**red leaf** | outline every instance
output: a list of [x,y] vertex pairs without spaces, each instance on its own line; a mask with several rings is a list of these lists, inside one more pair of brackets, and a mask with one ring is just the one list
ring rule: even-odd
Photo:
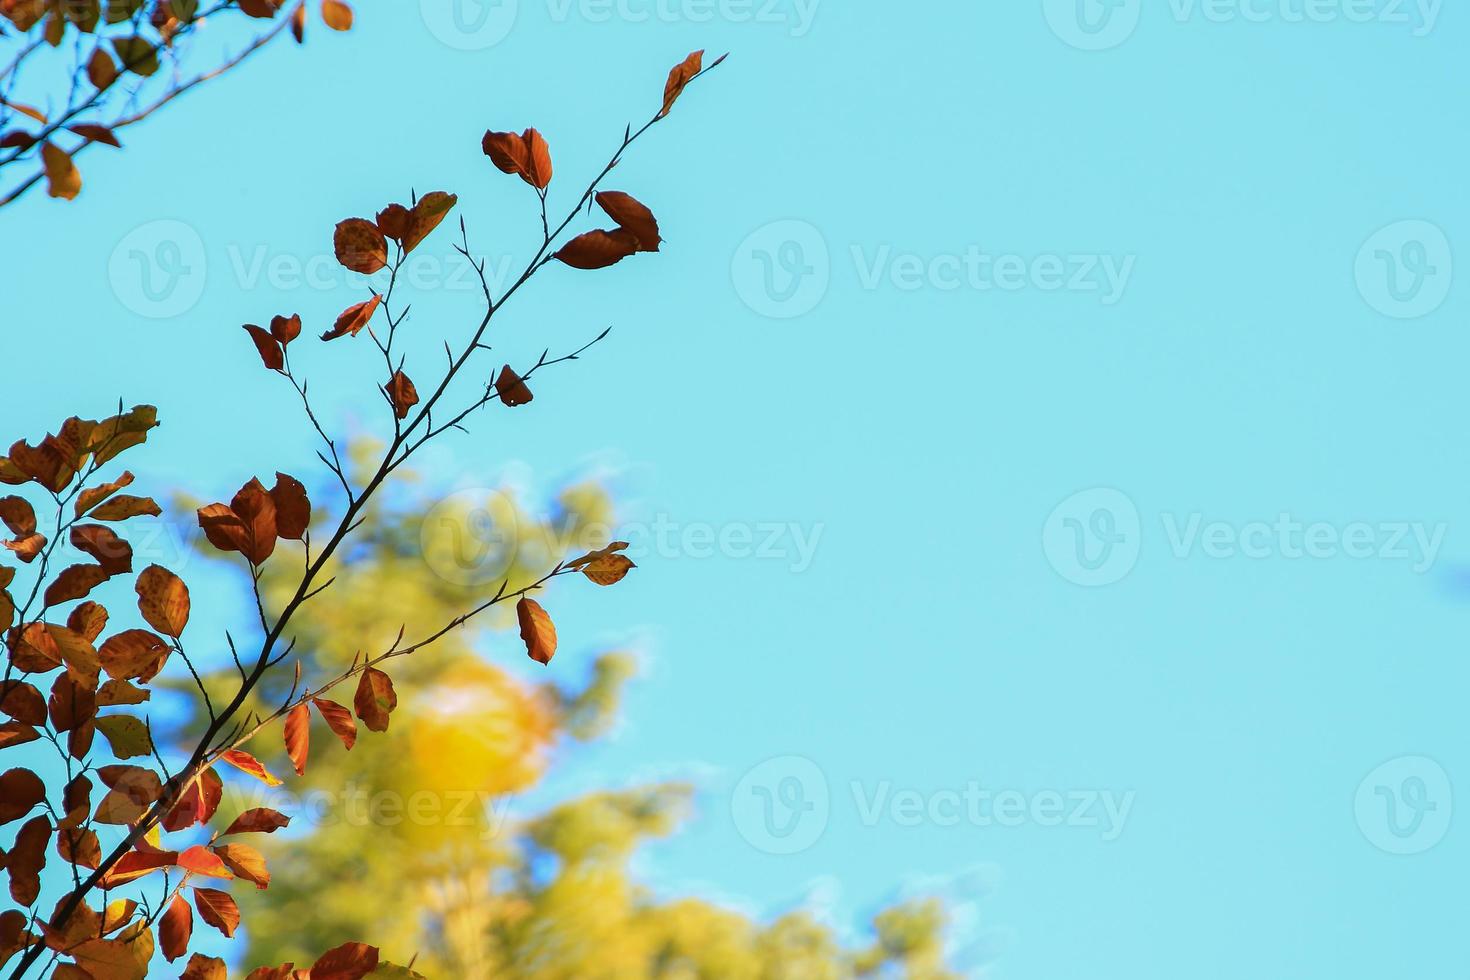
[[182,956],[186,952],[192,934],[193,916],[190,906],[180,895],[175,894],[168,909],[160,919],[159,933],[162,950],[167,960],[171,962]]
[[482,150],[502,172],[518,175],[530,185],[539,189],[546,189],[552,177],[552,164],[547,143],[536,129],[528,128],[522,133],[487,131],[482,140]]
[[592,270],[608,267],[640,250],[640,240],[635,234],[625,229],[620,228],[613,230],[594,230],[575,237],[554,254],[555,258],[572,267],[585,270]]
[[231,823],[222,836],[226,836],[239,833],[272,833],[276,830],[288,826],[290,817],[268,808],[253,808],[242,813]]
[[596,194],[597,204],[624,230],[631,232],[638,240],[638,251],[657,252],[662,241],[656,219],[649,209],[630,195],[617,191],[607,191]]
[[310,719],[309,707],[303,702],[293,707],[286,716],[284,727],[284,742],[289,757],[298,775],[304,775],[309,749]]
[[371,667],[363,671],[354,699],[354,707],[358,716],[369,730],[380,732],[388,729],[390,713],[397,707],[397,698],[391,680],[386,673]]
[[273,316],[270,327],[270,334],[282,347],[286,346],[300,335],[302,328],[302,322],[299,315],[294,314],[289,317],[279,315]]
[[413,383],[403,371],[399,370],[393,375],[385,389],[390,397],[397,418],[401,420],[406,418],[413,406],[419,403],[419,396]]
[[311,507],[307,493],[302,483],[289,475],[277,472],[277,481],[270,494],[276,509],[277,532],[280,537],[290,540],[303,540],[310,523]]
[[325,953],[310,968],[311,980],[360,980],[378,967],[379,949],[362,943],[348,942]]
[[196,824],[203,825],[210,820],[221,802],[223,791],[223,781],[213,769],[205,769],[187,785],[174,806],[163,820],[164,829],[174,833]]
[[441,191],[434,191],[426,194],[417,201],[412,210],[408,213],[407,224],[402,237],[402,249],[405,254],[415,249],[442,221],[457,203],[457,195]]
[[337,319],[332,329],[321,336],[321,340],[328,341],[345,336],[355,336],[366,327],[381,302],[381,295],[374,295],[371,299],[348,307]]
[[226,892],[211,888],[198,887],[194,888],[194,901],[202,919],[228,937],[232,937],[240,921],[240,912],[233,898]]
[[354,746],[357,736],[357,726],[349,710],[342,705],[328,699],[313,698],[311,703],[315,706],[334,734],[338,736],[346,749],[350,750]]
[[266,330],[256,324],[246,324],[242,326],[248,332],[255,345],[265,367],[273,371],[282,371],[284,367],[284,354],[279,342]]

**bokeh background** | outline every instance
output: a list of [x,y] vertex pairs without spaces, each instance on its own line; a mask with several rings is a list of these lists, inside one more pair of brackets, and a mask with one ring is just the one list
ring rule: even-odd
[[[90,155],[76,203],[31,196],[2,216],[6,438],[36,437],[72,412],[100,416],[121,399],[158,404],[164,425],[131,464],[183,498],[222,499],[252,475],[289,470],[332,499],[294,395],[262,370],[238,325],[296,311],[318,332],[361,290],[331,259],[332,225],[427,189],[451,190],[493,277],[539,244],[533,195],[480,154],[482,131],[539,127],[555,158],[552,206],[570,205],[624,131],[656,108],[666,70],[693,48],[732,52],[610,178],[656,210],[668,244],[604,273],[549,268],[500,315],[484,370],[574,348],[612,324],[608,341],[542,377],[533,406],[490,414],[422,460],[417,482],[396,488],[358,573],[338,585],[316,645],[325,659],[485,586],[505,551],[534,568],[558,533],[606,525],[641,566],[615,590],[556,588],[549,597],[564,647],[549,669],[526,663],[513,631],[494,621],[415,664],[413,721],[313,781],[492,793],[495,832],[376,822],[276,845],[317,878],[264,892],[248,958],[353,938],[361,922],[444,965],[538,976],[740,976],[822,976],[790,951],[830,940],[898,975],[1162,978],[1433,975],[1451,968],[1470,844],[1454,817],[1469,766],[1464,712],[1470,458],[1464,433],[1466,149],[1465,9],[1437,2],[1085,0],[890,5],[786,0],[418,0],[360,5],[353,33],[277,47],[129,134],[126,153]],[[416,254],[408,363],[427,375],[476,321],[477,284],[453,254],[448,224]],[[298,356],[330,428],[365,445],[379,420],[376,350],[342,341]],[[198,554],[182,507],[134,548],[191,579],[199,633],[238,623],[247,610],[239,574]],[[789,973],[696,972],[759,950]],[[547,890],[572,866],[585,869],[556,908]],[[812,933],[751,932],[796,913]],[[287,928],[330,904],[314,934]],[[657,973],[647,949],[682,949]]]

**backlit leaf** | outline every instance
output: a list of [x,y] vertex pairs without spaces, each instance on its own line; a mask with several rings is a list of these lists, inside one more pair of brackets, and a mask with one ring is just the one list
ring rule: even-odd
[[355,336],[368,325],[383,298],[379,295],[374,295],[370,300],[351,305],[338,317],[332,329],[322,335],[321,340],[328,341],[345,336]]
[[255,884],[259,891],[268,887],[271,877],[262,854],[252,846],[242,843],[227,843],[216,847],[215,851],[223,863],[238,877],[250,881]]
[[387,730],[391,713],[397,705],[397,698],[391,680],[387,674],[375,668],[369,667],[362,672],[354,699],[354,707],[357,715],[369,730],[380,732]]
[[126,715],[97,716],[95,723],[97,728],[107,740],[115,756],[122,759],[151,755],[153,747],[147,726],[140,718]]
[[663,104],[660,117],[666,116],[687,85],[702,69],[703,49],[692,53],[682,62],[671,70],[665,85]]
[[437,227],[457,203],[457,195],[441,191],[433,191],[422,196],[408,213],[407,226],[403,234],[401,243],[404,254],[411,252]]
[[122,680],[138,680],[145,683],[154,678],[170,654],[170,647],[162,638],[148,630],[134,629],[116,634],[104,642],[97,652],[102,669],[112,678]]
[[50,197],[71,200],[77,198],[82,186],[82,179],[69,154],[51,142],[44,142],[41,150],[44,169],[48,183],[48,193]]
[[302,702],[293,707],[287,714],[284,725],[284,743],[289,757],[298,775],[304,775],[309,749],[310,727],[310,709],[306,703]]
[[332,731],[342,742],[348,751],[354,746],[357,736],[357,726],[349,710],[342,705],[328,699],[313,698],[311,702],[318,710]]
[[175,894],[168,909],[160,919],[159,930],[160,944],[166,959],[171,962],[177,959],[185,953],[192,935],[193,917],[192,909],[182,896]]
[[41,780],[33,771],[23,768],[13,768],[0,775],[0,824],[9,823],[24,816],[45,799],[45,787]]
[[323,22],[330,28],[337,31],[349,31],[353,24],[353,12],[351,7],[341,0],[322,0],[321,11]]
[[637,252],[640,246],[640,240],[634,233],[621,228],[611,230],[595,230],[578,235],[556,252],[554,257],[571,267],[584,270],[593,270],[608,267]]
[[188,622],[191,609],[190,593],[184,582],[172,572],[158,565],[151,565],[140,574],[135,584],[139,609],[145,621],[150,626],[164,635],[177,638],[183,631]]
[[211,888],[195,887],[194,892],[194,901],[201,918],[208,924],[217,929],[227,937],[232,937],[240,921],[240,912],[233,898],[226,892]]
[[292,476],[278,472],[275,486],[269,492],[276,509],[276,530],[279,537],[291,540],[302,540],[310,524],[311,506],[304,485]]
[[231,823],[222,836],[226,836],[241,833],[272,833],[276,830],[287,826],[291,818],[270,808],[252,808],[242,813]]
[[132,572],[133,549],[112,530],[101,525],[86,524],[72,526],[70,533],[70,540],[73,547],[95,559],[108,576]]
[[349,218],[336,225],[334,236],[334,249],[337,260],[346,268],[355,272],[370,275],[384,268],[387,263],[387,245],[383,234],[374,223],[360,218]]
[[396,417],[401,420],[406,418],[414,405],[418,404],[419,396],[413,383],[403,371],[399,370],[395,372],[389,381],[386,390],[392,403]]
[[277,786],[282,785],[282,780],[272,774],[256,759],[248,753],[237,749],[231,749],[224,752],[220,755],[221,760],[259,780],[269,786]]
[[523,596],[518,602],[516,609],[521,636],[526,645],[530,658],[544,665],[550,662],[556,651],[557,639],[555,627],[549,615],[536,601]]

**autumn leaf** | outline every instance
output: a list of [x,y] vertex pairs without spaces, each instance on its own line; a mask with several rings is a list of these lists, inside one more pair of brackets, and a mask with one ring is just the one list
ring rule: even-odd
[[339,0],[322,0],[321,11],[323,21],[330,29],[338,31],[349,31],[353,24],[353,12],[351,7],[346,3]]
[[133,765],[102,766],[97,775],[110,790],[98,804],[94,818],[96,822],[110,824],[124,824],[132,822],[142,815],[162,794],[162,784],[156,772]]
[[40,734],[35,727],[24,723],[11,721],[11,722],[0,723],[0,750],[28,743],[39,738]]
[[243,772],[247,773],[269,786],[277,786],[282,785],[282,781],[271,773],[256,759],[248,753],[237,749],[225,750],[220,756],[220,759]]
[[96,520],[116,522],[139,516],[160,516],[163,512],[156,502],[150,498],[122,494],[114,497],[91,512],[90,516]]
[[21,722],[33,725],[44,724],[47,716],[45,700],[38,689],[31,684],[20,680],[9,680],[0,685],[0,711]]
[[241,843],[229,843],[215,847],[215,852],[223,863],[238,877],[250,881],[255,884],[258,890],[263,890],[268,887],[271,877],[264,858],[259,851],[247,844]]
[[82,185],[81,176],[74,164],[70,155],[49,141],[43,143],[41,151],[44,169],[48,183],[48,193],[50,197],[70,200],[75,199],[80,192]]
[[0,498],[0,518],[13,535],[20,537],[28,536],[37,530],[36,516],[30,503],[21,497],[12,495]]
[[304,37],[306,21],[306,8],[304,0],[299,0],[291,15],[290,26],[293,37],[297,44],[304,44]]
[[131,485],[134,480],[133,473],[125,471],[116,481],[103,484],[96,487],[83,489],[79,494],[74,507],[74,516],[80,518],[93,508],[106,500],[119,490]]
[[93,524],[73,526],[70,532],[70,540],[73,547],[96,560],[104,571],[110,576],[131,572],[133,551],[130,545],[121,539],[109,528]]
[[88,61],[86,69],[87,76],[92,85],[100,91],[108,88],[116,78],[118,74],[117,66],[112,57],[99,47],[93,52]]
[[240,814],[228,827],[221,836],[227,836],[240,833],[271,833],[288,825],[291,818],[270,808],[252,808]]
[[547,143],[536,129],[528,128],[522,133],[487,131],[482,140],[482,149],[498,169],[508,174],[517,174],[526,182],[539,190],[545,190],[552,177],[552,164]]
[[82,828],[71,828],[57,831],[57,855],[68,863],[91,870],[95,870],[100,867],[102,860],[101,844],[97,835],[93,830]]
[[115,147],[120,147],[121,145],[112,129],[102,125],[82,123],[71,125],[67,127],[70,131],[92,142],[101,143]]
[[85,597],[91,590],[104,582],[110,577],[104,569],[95,565],[73,565],[63,570],[47,588],[43,597],[44,604],[47,608]]
[[246,532],[246,546],[242,553],[253,565],[260,566],[273,553],[278,535],[276,523],[276,510],[274,500],[258,479],[252,479],[231,499],[230,510],[241,520]]
[[124,883],[138,879],[160,869],[173,867],[178,857],[176,852],[141,847],[126,854],[115,863],[101,879],[102,887],[113,888]]
[[406,418],[414,405],[419,404],[419,396],[413,383],[403,371],[398,369],[390,379],[385,389],[393,406],[396,418],[402,420]]
[[311,515],[311,505],[304,485],[292,476],[277,471],[275,486],[269,491],[276,510],[276,530],[279,537],[289,540],[302,540],[309,527]]
[[177,638],[183,631],[188,622],[191,609],[190,593],[184,582],[172,572],[158,565],[151,565],[140,574],[135,584],[139,609],[145,621],[154,629],[167,636]]
[[270,334],[283,348],[296,339],[302,331],[302,322],[298,313],[288,317],[281,315],[273,316],[270,326]]
[[268,370],[277,371],[283,371],[285,366],[284,353],[280,344],[267,330],[255,324],[244,324],[243,326],[253,341],[264,365]]
[[332,329],[321,335],[322,341],[328,341],[345,336],[356,336],[368,324],[382,300],[381,295],[374,295],[371,299],[350,306],[338,317]]
[[434,191],[426,194],[417,201],[408,215],[401,243],[404,254],[411,252],[437,227],[457,203],[457,195],[441,191]]
[[530,658],[544,665],[550,662],[556,651],[557,639],[555,627],[549,615],[536,601],[523,596],[518,602],[516,608],[521,636],[526,645]]
[[637,566],[624,555],[613,554],[599,557],[579,569],[589,580],[601,586],[610,586],[622,580],[631,569]]
[[534,396],[524,381],[509,365],[504,365],[495,383],[497,393],[501,401],[508,407],[517,407],[531,402]]
[[196,824],[205,825],[212,818],[221,801],[223,793],[223,783],[219,775],[211,768],[206,768],[193,778],[179,795],[177,801],[163,819],[163,828],[171,832],[178,832]]
[[656,219],[649,209],[630,195],[617,191],[606,191],[596,194],[596,202],[622,229],[631,233],[638,239],[638,251],[657,252],[662,241]]
[[361,980],[377,968],[379,960],[379,949],[362,943],[348,942],[325,953],[310,967],[311,980]]
[[584,233],[575,237],[554,254],[555,258],[574,268],[585,270],[593,270],[608,267],[640,250],[640,240],[634,233],[622,228],[613,230],[596,230]]
[[[665,85],[663,105],[659,118],[667,116],[673,105],[690,81],[701,72],[704,51],[700,50],[692,53],[682,62],[671,70]],[[723,55],[711,68],[724,60]]]
[[357,715],[370,731],[381,732],[388,729],[390,714],[398,704],[392,682],[387,674],[375,668],[369,667],[363,671],[354,699],[354,707]]
[[101,667],[112,678],[122,680],[138,680],[145,683],[155,677],[170,654],[169,645],[157,635],[147,630],[135,629],[121,632],[109,638],[97,651]]
[[13,768],[0,775],[0,824],[9,823],[27,814],[33,808],[45,799],[45,787],[41,780],[33,771],[23,768]]
[[333,733],[340,739],[347,750],[353,749],[357,736],[357,726],[349,710],[342,705],[328,699],[314,698],[310,701],[317,709]]
[[56,676],[48,703],[48,714],[53,727],[58,733],[73,731],[93,720],[96,714],[95,693],[89,686],[79,683],[67,672]]
[[137,687],[125,680],[110,680],[103,683],[97,692],[97,703],[99,707],[139,704],[148,701],[151,697],[151,692]]
[[192,934],[193,920],[192,909],[181,895],[175,894],[171,901],[168,909],[160,919],[159,932],[161,947],[166,959],[171,962],[179,958],[186,952]]
[[202,919],[228,937],[232,937],[240,921],[240,912],[233,898],[226,892],[211,888],[197,887],[193,890],[195,904]]
[[97,716],[95,723],[97,728],[107,740],[115,756],[121,759],[152,755],[153,746],[147,726],[140,718],[126,715]]
[[355,272],[370,275],[384,268],[387,263],[387,246],[384,235],[374,223],[360,218],[349,218],[336,225],[334,236],[334,249],[337,260],[346,268]]
[[16,540],[3,542],[3,546],[14,554],[24,563],[29,564],[39,556],[48,541],[45,537],[37,533]]
[[219,855],[204,845],[194,845],[180,852],[176,864],[189,874],[228,879],[234,878],[233,873]]
[[402,241],[410,226],[410,212],[403,205],[394,203],[388,206],[378,213],[376,217],[376,226],[385,237]]
[[309,749],[310,721],[310,711],[307,703],[303,702],[293,707],[287,714],[284,725],[284,743],[289,757],[298,775],[304,775]]
[[50,838],[52,828],[47,817],[37,816],[23,825],[6,857],[6,865],[10,874],[10,890],[12,898],[21,906],[29,906],[36,901],[40,890],[40,872],[46,864],[46,846]]

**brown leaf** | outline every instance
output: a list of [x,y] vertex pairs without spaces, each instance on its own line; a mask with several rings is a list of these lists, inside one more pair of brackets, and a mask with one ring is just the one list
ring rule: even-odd
[[41,534],[33,534],[13,541],[3,541],[3,546],[17,556],[24,563],[28,564],[35,560],[47,543],[47,539]]
[[629,570],[637,566],[624,555],[614,554],[596,558],[580,569],[589,580],[601,586],[610,586],[622,580]]
[[157,411],[153,406],[141,405],[119,415],[103,420],[93,426],[85,448],[93,453],[97,464],[105,463],[127,449],[145,443],[148,432],[158,426]]
[[67,732],[77,729],[93,719],[96,714],[95,693],[92,689],[77,683],[69,673],[58,674],[53,686],[48,704],[48,713],[53,726],[57,732]]
[[46,589],[43,598],[44,604],[47,608],[85,597],[94,588],[106,581],[110,576],[102,567],[89,565],[74,565],[64,569]]
[[387,265],[387,246],[384,235],[374,223],[360,218],[349,218],[336,225],[334,236],[334,248],[337,261],[349,270],[368,275],[376,273]]
[[323,21],[329,28],[338,31],[349,31],[353,24],[353,12],[351,7],[346,3],[339,0],[322,0],[321,13]]
[[205,825],[212,818],[222,800],[223,784],[218,774],[211,768],[202,770],[183,790],[174,806],[163,819],[164,829],[174,833],[196,824]]
[[82,826],[91,815],[90,802],[92,783],[85,775],[78,775],[67,784],[63,791],[63,804],[64,816],[58,823],[58,829],[69,829]]
[[99,90],[103,90],[109,87],[116,78],[118,73],[116,64],[111,57],[99,47],[93,52],[88,61],[86,70],[88,78],[92,85]]
[[244,324],[243,327],[249,334],[265,367],[272,371],[283,371],[285,366],[284,353],[279,342],[265,329],[255,324]]
[[300,0],[293,11],[290,22],[290,27],[293,37],[298,44],[304,43],[304,37],[306,21],[306,8],[304,0]]
[[35,740],[40,737],[39,732],[33,726],[19,722],[12,721],[10,722],[0,723],[0,749],[21,745]]
[[94,488],[88,488],[81,491],[74,506],[74,514],[78,519],[93,507],[104,501],[117,491],[132,484],[134,477],[132,473],[126,471],[115,481],[100,485]]
[[245,532],[245,546],[241,551],[252,564],[258,566],[264,563],[273,552],[277,541],[276,513],[274,500],[258,479],[252,479],[232,499],[230,509],[243,525]]
[[502,172],[519,175],[525,182],[538,189],[546,189],[552,177],[552,164],[547,143],[536,129],[528,128],[522,133],[487,131],[482,140],[482,150]]
[[214,847],[215,852],[227,867],[238,877],[253,882],[259,891],[267,888],[271,877],[264,858],[259,851],[247,844],[241,843],[229,843]]
[[523,596],[517,603],[517,615],[521,636],[532,659],[544,665],[550,662],[556,650],[557,640],[555,627],[549,615],[536,601]]
[[9,680],[0,685],[0,711],[21,722],[32,725],[45,724],[47,713],[45,700],[38,689],[31,684],[20,680]]
[[75,199],[80,192],[82,184],[81,176],[74,164],[70,155],[47,140],[42,146],[42,156],[44,169],[48,182],[48,193],[50,197],[70,200]]
[[133,549],[127,542],[121,539],[110,529],[99,524],[74,525],[70,533],[70,540],[73,547],[95,559],[109,576],[132,572]]
[[311,515],[311,505],[305,488],[300,481],[289,475],[277,472],[275,485],[269,493],[276,509],[276,528],[278,536],[290,540],[302,540],[309,527]]
[[419,396],[413,383],[403,371],[399,370],[394,373],[387,386],[386,390],[392,402],[396,417],[401,420],[406,418],[413,406],[419,403]]
[[99,707],[133,705],[146,702],[151,698],[151,692],[137,687],[125,680],[108,680],[102,684],[97,693],[97,703]]
[[284,348],[298,337],[302,330],[302,322],[298,313],[288,317],[281,315],[273,316],[270,326],[270,335]]
[[216,548],[222,551],[243,553],[249,546],[249,535],[242,520],[227,504],[215,503],[197,509],[198,520],[207,540]]
[[325,953],[310,968],[311,980],[360,980],[377,969],[379,961],[379,949],[362,943],[348,942]]
[[692,53],[682,62],[671,70],[666,83],[662,109],[658,117],[667,116],[673,105],[689,82],[700,73],[702,66],[703,49]]
[[282,781],[271,773],[256,759],[244,750],[232,749],[222,753],[220,759],[234,767],[254,777],[269,786],[277,786],[282,785]]
[[407,226],[402,237],[402,247],[404,254],[411,252],[437,227],[457,203],[457,195],[441,191],[435,191],[426,194],[417,201],[408,216]]
[[354,707],[357,715],[370,731],[380,732],[388,730],[390,713],[397,707],[397,697],[391,680],[387,674],[375,668],[368,667],[361,675],[354,699]]
[[57,831],[57,853],[64,861],[94,871],[100,866],[102,859],[101,844],[95,832],[84,828],[70,828]]
[[284,725],[284,743],[289,757],[298,775],[304,775],[309,749],[310,723],[310,714],[308,704],[302,702],[293,707],[287,714]]
[[342,705],[328,699],[313,698],[311,702],[317,709],[333,733],[337,735],[347,750],[353,749],[357,736],[357,726],[349,710]]
[[23,537],[33,534],[37,528],[36,516],[30,503],[21,497],[12,495],[0,498],[0,519],[14,536]]
[[630,195],[617,191],[604,191],[596,195],[597,204],[623,229],[632,233],[638,240],[638,251],[657,252],[662,241],[656,219],[649,209]]
[[508,407],[515,407],[526,404],[532,401],[534,396],[523,380],[509,365],[505,365],[496,381],[496,390],[501,401]]
[[227,937],[232,937],[240,921],[240,912],[233,898],[226,892],[211,888],[195,887],[194,892],[194,901],[201,918],[208,924],[217,929]]
[[242,813],[231,823],[222,836],[226,836],[241,833],[272,833],[276,830],[287,826],[291,818],[270,808],[252,808]]
[[377,228],[384,236],[397,240],[403,239],[409,230],[411,221],[410,212],[404,206],[395,203],[388,206],[377,214],[376,219]]
[[177,959],[185,953],[192,935],[193,919],[192,909],[181,895],[175,894],[168,909],[160,919],[159,932],[161,947],[166,959],[171,962]]
[[116,496],[92,511],[90,516],[97,520],[113,522],[125,520],[138,516],[159,516],[162,512],[157,503],[150,498],[133,496],[124,494]]
[[99,777],[110,790],[97,805],[94,822],[109,824],[124,824],[131,823],[141,816],[162,794],[162,784],[156,772],[137,766],[127,765],[103,766],[98,772]]
[[553,257],[574,268],[585,270],[593,270],[608,267],[639,251],[640,241],[636,234],[621,228],[611,230],[595,230],[578,235],[557,251]]
[[172,572],[158,565],[151,565],[140,574],[135,584],[140,612],[149,626],[167,636],[177,638],[183,631],[189,620],[191,605],[189,590],[183,581]]
[[21,906],[29,906],[36,901],[40,890],[40,873],[46,862],[46,848],[52,829],[47,816],[37,816],[22,826],[6,858],[6,865],[10,874],[10,891],[13,899]]
[[381,295],[374,295],[371,299],[348,307],[337,319],[332,329],[321,335],[322,341],[328,341],[345,336],[355,336],[368,325],[381,301]]
[[37,137],[22,130],[11,130],[0,137],[0,148],[17,148],[23,151],[30,149],[37,141]]
[[45,787],[40,779],[33,771],[23,768],[13,768],[0,775],[0,824],[9,823],[26,815],[34,807],[45,799]]
[[138,680],[145,683],[153,678],[159,672],[170,653],[169,645],[157,635],[147,630],[135,629],[116,634],[108,639],[97,652],[101,666],[111,678],[123,680]]
[[28,921],[27,915],[13,908],[0,913],[0,965],[6,963],[13,954],[30,945],[36,938],[25,929]]
[[72,132],[92,142],[101,143],[117,147],[121,145],[112,129],[103,125],[82,123],[67,126]]

